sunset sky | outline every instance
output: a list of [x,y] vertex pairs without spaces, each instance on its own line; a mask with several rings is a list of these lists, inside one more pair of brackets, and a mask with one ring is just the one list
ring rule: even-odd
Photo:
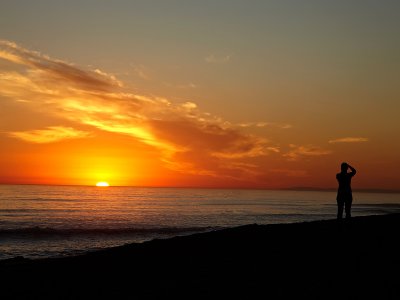
[[340,171],[340,163],[345,160],[358,170],[352,185],[357,188],[400,189],[400,1],[233,1],[128,1],[84,0],[78,1],[38,0],[34,1],[2,0],[0,4],[0,183],[21,183],[94,185],[101,180],[113,185],[270,188],[305,187],[331,188],[336,186],[335,174]]

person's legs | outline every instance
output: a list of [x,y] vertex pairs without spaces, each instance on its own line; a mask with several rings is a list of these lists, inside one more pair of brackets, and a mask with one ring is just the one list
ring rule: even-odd
[[345,201],[345,205],[346,219],[352,218],[351,217],[351,211],[352,199],[348,199]]
[[337,204],[338,208],[337,217],[338,220],[342,219],[343,213],[344,203],[345,202],[341,200],[337,200]]

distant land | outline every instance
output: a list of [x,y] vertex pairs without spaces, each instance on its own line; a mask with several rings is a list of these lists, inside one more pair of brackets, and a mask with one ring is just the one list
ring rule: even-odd
[[[353,192],[366,193],[400,193],[400,189],[388,189],[368,188],[362,188],[354,189],[353,187]],[[337,188],[327,188],[307,187],[292,187],[288,188],[284,188],[281,190],[300,191],[318,191],[333,192],[337,191]]]

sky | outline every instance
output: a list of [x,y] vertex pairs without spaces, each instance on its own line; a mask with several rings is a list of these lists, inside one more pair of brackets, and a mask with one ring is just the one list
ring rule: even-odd
[[358,172],[352,183],[355,188],[400,189],[400,73],[400,5],[398,1],[255,1],[130,1],[82,0],[78,1],[40,0],[35,1],[1,0],[0,8],[0,183],[93,185],[106,180],[110,185],[245,188],[337,187],[335,176],[343,160],[354,166]]

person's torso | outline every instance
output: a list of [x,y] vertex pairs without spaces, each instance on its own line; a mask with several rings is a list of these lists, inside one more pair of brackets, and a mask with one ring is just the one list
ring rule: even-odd
[[351,194],[351,180],[352,176],[348,173],[338,173],[337,176],[336,175],[339,184],[338,191],[341,192],[350,192]]

